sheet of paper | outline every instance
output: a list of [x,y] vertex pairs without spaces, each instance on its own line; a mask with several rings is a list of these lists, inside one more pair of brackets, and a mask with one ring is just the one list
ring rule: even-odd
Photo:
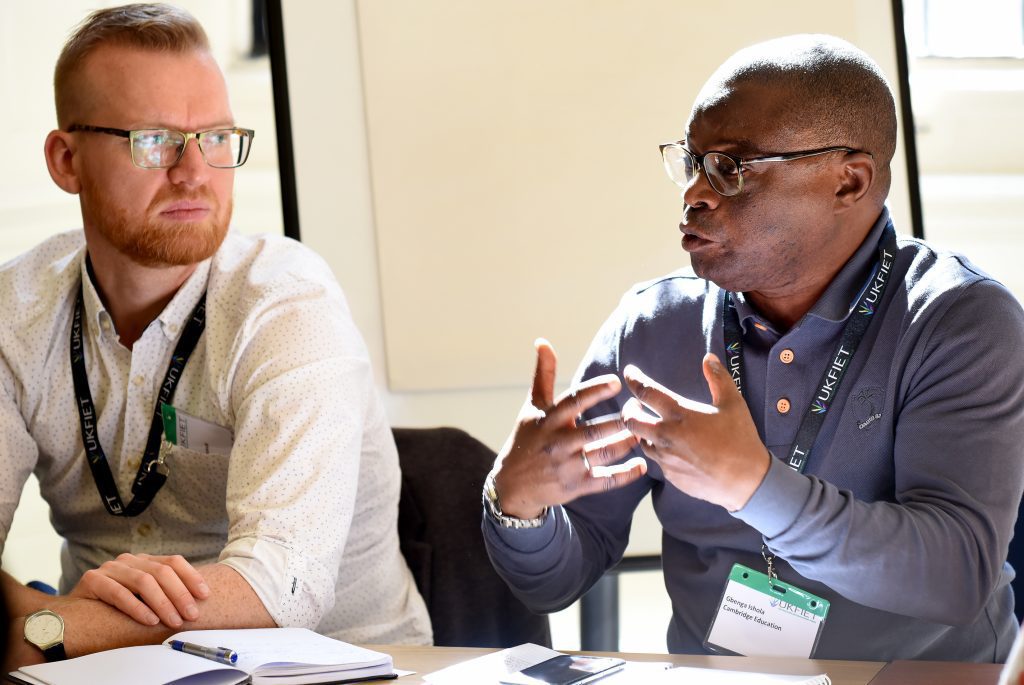
[[686,667],[678,667],[656,674],[652,674],[644,685],[830,685],[831,681],[826,674],[809,676],[805,675],[781,675]]
[[600,685],[632,685],[638,683],[647,684],[651,680],[672,667],[671,663],[665,662],[645,662],[627,661],[623,669],[599,680]]
[[524,644],[463,662],[424,676],[424,681],[436,685],[478,685],[482,683],[495,682],[503,676],[543,662],[561,653],[532,643]]
[[180,633],[170,638],[211,647],[226,647],[238,653],[237,667],[251,673],[261,666],[275,663],[275,671],[283,673],[310,672],[310,666],[348,666],[353,668],[388,663],[390,656],[333,639],[303,628],[271,628],[267,629],[249,629],[188,631]]
[[209,660],[175,651],[164,645],[121,648],[93,654],[75,659],[23,667],[21,671],[44,683],[60,685],[93,685],[99,683],[106,685],[141,685],[166,683],[198,673],[209,672],[201,681],[204,685],[218,685],[238,683],[246,679],[246,675],[234,668]]

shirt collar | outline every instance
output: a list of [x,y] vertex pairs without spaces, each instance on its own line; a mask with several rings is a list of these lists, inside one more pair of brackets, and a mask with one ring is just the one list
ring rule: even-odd
[[855,308],[861,292],[867,287],[871,275],[878,260],[878,250],[883,232],[890,221],[888,209],[883,207],[882,212],[860,246],[834,278],[823,294],[807,314],[829,321],[839,322],[848,318]]
[[[160,322],[162,332],[168,340],[175,340],[187,321],[207,286],[212,257],[198,264],[195,270],[175,294],[156,320]],[[88,260],[88,253],[84,250],[81,265],[81,275],[83,287],[84,316],[87,322],[94,322],[101,336],[116,336],[112,319],[102,302],[89,273]]]
[[[844,321],[854,310],[860,294],[868,284],[869,278],[877,261],[878,247],[885,227],[891,222],[887,207],[883,209],[877,220],[862,243],[834,278],[820,298],[809,311],[808,315],[835,322]],[[758,312],[743,293],[734,293],[733,298],[744,333],[748,332],[748,326],[752,325],[760,330],[778,334],[771,323]]]
[[89,273],[89,267],[88,252],[83,249],[80,268],[84,309],[84,317],[89,329],[93,330],[103,337],[114,335],[112,319],[104,307]]
[[172,299],[157,318],[161,324],[164,335],[170,340],[176,339],[187,322],[199,300],[207,288],[212,257],[198,264],[195,270],[180,288]]
[[734,304],[739,318],[743,333],[748,333],[751,325],[762,332],[771,333],[778,337],[778,331],[776,331],[772,323],[761,315],[747,298],[745,293],[741,292],[732,294]]

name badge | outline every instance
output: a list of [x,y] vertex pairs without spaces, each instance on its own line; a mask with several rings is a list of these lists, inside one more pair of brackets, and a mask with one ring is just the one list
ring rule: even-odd
[[830,602],[790,584],[777,580],[770,580],[767,575],[736,563],[732,568],[717,611],[704,642],[705,647],[720,653],[749,656],[769,656],[807,658],[812,656],[823,628]]
[[229,429],[190,415],[163,402],[161,408],[165,439],[168,443],[196,452],[226,456],[230,454],[233,443],[233,435]]

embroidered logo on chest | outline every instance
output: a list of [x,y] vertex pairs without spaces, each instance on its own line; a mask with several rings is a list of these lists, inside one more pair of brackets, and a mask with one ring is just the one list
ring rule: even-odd
[[867,387],[857,391],[852,397],[854,413],[858,429],[863,430],[872,428],[882,417],[881,411],[884,403],[884,389],[880,387]]

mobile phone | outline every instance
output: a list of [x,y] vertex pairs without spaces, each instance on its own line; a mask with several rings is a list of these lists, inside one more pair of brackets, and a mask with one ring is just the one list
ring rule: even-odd
[[504,685],[580,685],[591,682],[620,670],[625,664],[624,660],[616,658],[587,656],[559,655],[548,660],[504,677],[500,682]]

